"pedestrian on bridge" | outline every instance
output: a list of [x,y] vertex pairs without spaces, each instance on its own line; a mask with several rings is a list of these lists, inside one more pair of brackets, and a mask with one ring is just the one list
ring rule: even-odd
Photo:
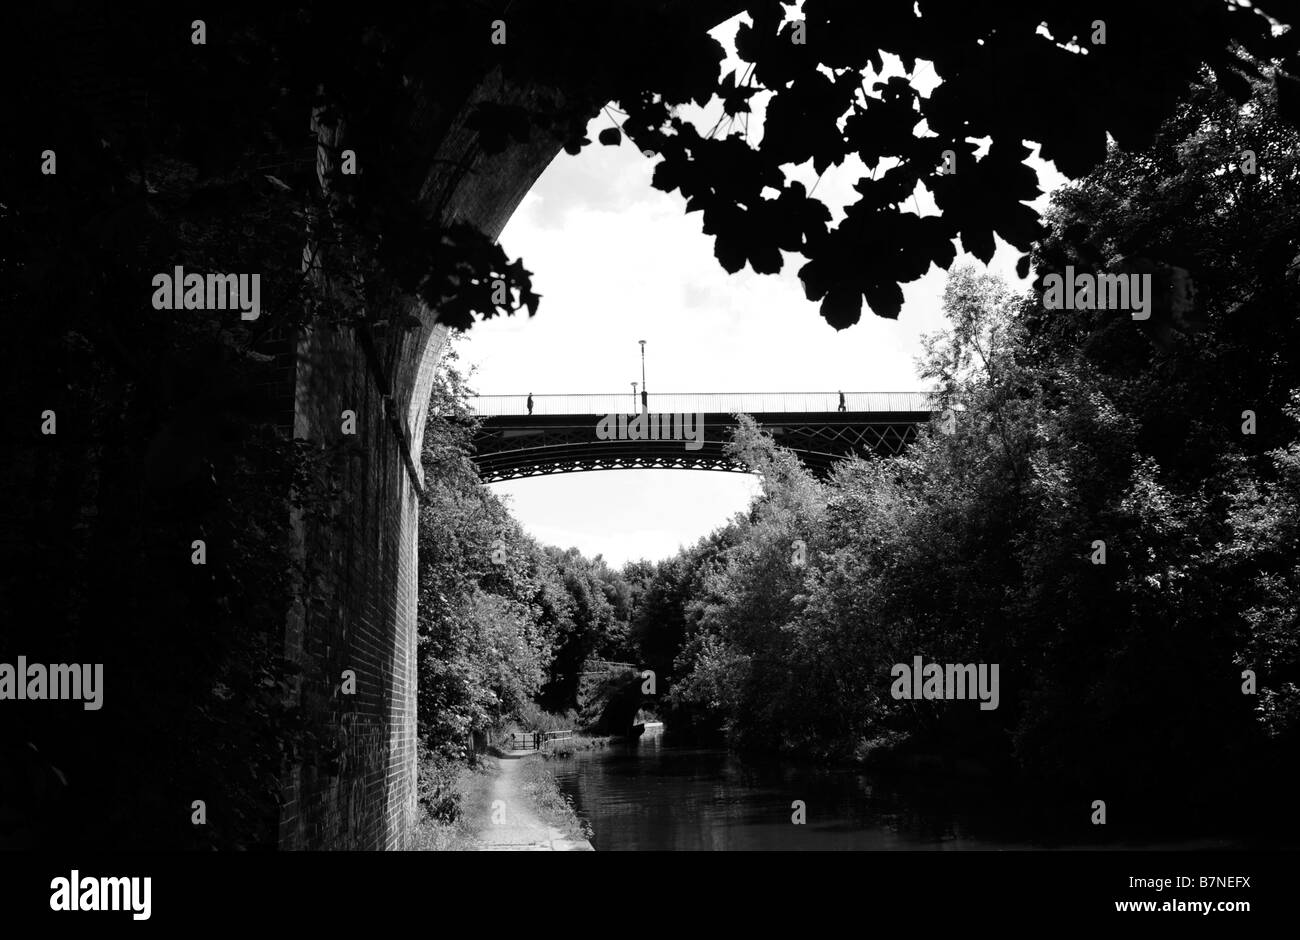
[[534,403],[533,398],[531,392],[528,395],[526,405],[529,416],[531,416],[533,411]]
[[846,403],[844,394],[841,390],[838,394],[839,394],[839,399],[838,410],[841,414],[846,412]]

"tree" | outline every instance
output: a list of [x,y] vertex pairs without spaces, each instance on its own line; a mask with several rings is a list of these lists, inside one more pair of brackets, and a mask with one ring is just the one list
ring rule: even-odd
[[[622,127],[639,147],[663,154],[654,185],[687,198],[687,211],[702,211],[704,231],[715,236],[715,255],[728,272],[749,265],[757,274],[781,271],[784,252],[808,258],[799,272],[809,299],[821,302],[822,317],[838,329],[858,321],[863,299],[878,316],[897,318],[903,300],[899,284],[922,276],[932,263],[946,269],[955,257],[954,240],[986,263],[994,253],[994,233],[1026,252],[1041,233],[1034,211],[1023,203],[1039,195],[1024,140],[1042,143],[1042,155],[1069,177],[1080,177],[1105,157],[1108,133],[1126,150],[1146,147],[1204,65],[1239,104],[1256,92],[1257,59],[1290,56],[1276,80],[1285,119],[1300,124],[1295,30],[1272,36],[1266,16],[1222,3],[1202,1],[1173,18],[1157,3],[1107,3],[1057,7],[1048,13],[1027,2],[955,11],[950,5],[903,0],[865,5],[848,0],[808,0],[793,17],[777,0],[747,3],[748,20],[735,37],[741,65],[715,83],[706,69],[687,68],[698,84],[658,95],[620,87],[616,96],[629,115]],[[855,186],[861,198],[831,227],[831,212],[786,175],[785,168],[810,162],[818,175],[855,154],[872,173]],[[687,100],[720,99],[723,115],[707,135],[672,109]],[[942,83],[927,97],[915,88],[919,62],[928,62]],[[747,114],[766,97],[762,140],[751,143]],[[921,189],[932,194],[938,214],[913,213],[905,204]],[[886,77],[885,64],[896,60],[904,73]],[[1292,11],[1266,2],[1263,6],[1285,17]],[[973,142],[991,139],[982,157]]]
[[[1295,822],[1287,794],[1294,772],[1300,678],[1296,396],[1297,192],[1299,137],[1279,116],[1267,86],[1245,107],[1207,83],[1198,85],[1143,155],[1113,149],[1096,171],[1056,196],[1037,258],[1041,276],[1070,264],[1095,272],[1134,258],[1187,267],[1200,287],[1196,315],[1143,324],[1124,311],[1045,309],[1041,284],[1021,298],[989,275],[962,266],[951,271],[943,300],[950,328],[928,340],[921,367],[955,420],[937,421],[898,459],[843,462],[815,495],[817,535],[801,578],[764,566],[781,505],[799,505],[798,476],[769,471],[748,517],[727,527],[727,546],[708,552],[683,606],[698,616],[682,647],[676,705],[731,727],[739,744],[885,761],[910,749],[974,759],[1053,798],[1077,801],[1088,792],[1118,793],[1147,819],[1190,831],[1189,815],[1241,832],[1258,824],[1284,831]],[[888,670],[919,655],[927,662],[1000,664],[999,708],[983,712],[949,701],[893,700]],[[755,468],[795,466],[761,435],[741,446]],[[1269,419],[1268,441],[1244,432],[1240,409],[1249,400]],[[1238,171],[1243,147],[1268,154],[1266,173],[1255,179]],[[777,652],[784,674],[763,674],[762,655]]]

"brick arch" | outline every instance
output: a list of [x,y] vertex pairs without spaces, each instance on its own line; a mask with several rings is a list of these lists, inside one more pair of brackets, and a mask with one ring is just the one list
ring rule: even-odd
[[[416,822],[416,669],[419,491],[423,484],[419,458],[433,377],[449,335],[434,311],[415,304],[409,309],[422,323],[418,329],[373,328],[364,337],[353,331],[306,330],[295,342],[293,436],[323,445],[341,443],[340,414],[347,408],[357,414],[355,445],[341,472],[336,527],[298,516],[294,519],[297,560],[305,571],[285,626],[285,656],[304,670],[294,693],[305,709],[339,731],[335,761],[300,760],[283,779],[278,844],[285,849],[404,849]],[[430,168],[419,196],[430,215],[444,222],[467,221],[494,239],[561,147],[561,141],[536,130],[531,140],[494,155],[482,154],[466,121],[479,101],[544,109],[564,98],[558,90],[540,85],[514,86],[494,71],[455,103],[429,101],[413,117],[417,138],[431,142],[425,158]],[[685,30],[707,29],[744,9],[743,0],[660,0],[657,12]],[[318,171],[342,145],[338,129],[319,128]],[[357,695],[343,697],[337,687],[344,668],[357,672]],[[619,55],[616,43],[595,55]],[[667,59],[658,66],[671,72],[676,65]]]
[[[304,709],[338,730],[335,761],[321,770],[319,759],[302,759],[283,780],[278,843],[285,849],[404,849],[416,822],[416,668],[419,492],[424,483],[419,458],[432,381],[449,335],[434,311],[414,302],[408,310],[422,322],[418,329],[309,330],[297,338],[293,436],[323,445],[343,443],[340,416],[345,409],[356,412],[356,445],[341,470],[337,528],[295,517],[297,559],[308,568],[286,626],[285,655],[304,669],[295,692]],[[435,139],[435,113],[424,118],[435,145],[427,155],[430,169],[421,192],[422,203],[443,222],[466,221],[495,239],[536,180],[562,148],[559,140],[542,133],[497,155],[482,154],[465,121],[480,100],[534,107],[556,94],[543,89],[510,86],[493,73],[475,88]],[[323,178],[330,156],[344,145],[340,128],[319,128],[318,168]],[[357,672],[357,695],[341,696],[337,683],[344,668]]]

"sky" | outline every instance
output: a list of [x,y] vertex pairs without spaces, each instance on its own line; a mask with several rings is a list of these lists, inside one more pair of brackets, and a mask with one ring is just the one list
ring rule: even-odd
[[[542,299],[537,316],[498,317],[477,324],[456,342],[463,366],[474,367],[472,387],[484,394],[631,393],[631,382],[641,380],[640,340],[646,340],[646,379],[651,392],[778,391],[923,391],[916,367],[923,336],[945,326],[940,306],[946,273],[936,268],[903,287],[905,303],[897,321],[875,317],[864,304],[861,322],[839,333],[822,320],[817,304],[806,300],[796,273],[804,259],[788,254],[780,275],[727,274],[713,257],[713,237],[702,234],[700,213],[685,215],[681,193],[665,193],[650,187],[654,163],[625,139],[619,146],[588,145],[576,156],[560,153],[522,202],[499,239],[508,256],[522,258]],[[630,560],[667,558],[744,510],[757,490],[755,478],[743,473],[670,470],[618,470],[561,474],[491,484],[530,534],[545,543],[578,548],[589,557],[599,554],[616,567]],[[788,177],[801,180],[841,218],[837,208],[857,198],[851,184],[867,171],[855,157],[819,180],[810,165],[788,170]],[[989,268],[1018,286],[1014,266],[1020,252],[1000,241]],[[1044,194],[1033,205],[1042,210],[1049,191],[1064,181],[1050,164],[1032,158]],[[589,139],[614,124],[616,114],[606,112],[592,122]],[[714,32],[726,47],[739,19]],[[686,116],[711,127],[716,109]],[[935,210],[922,191],[916,208],[926,215]],[[749,133],[761,133],[761,101]],[[958,263],[979,261],[959,253]]]

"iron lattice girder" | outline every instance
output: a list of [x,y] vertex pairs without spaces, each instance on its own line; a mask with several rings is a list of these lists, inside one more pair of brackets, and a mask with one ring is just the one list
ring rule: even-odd
[[[474,439],[475,461],[485,482],[590,470],[633,469],[685,469],[747,472],[725,455],[724,448],[737,421],[733,415],[705,413],[703,447],[688,451],[683,440],[599,440],[595,431],[603,415],[505,416],[485,418]],[[829,474],[835,462],[851,454],[890,457],[900,455],[916,437],[918,426],[930,420],[928,412],[837,412],[759,413],[752,416],[778,443],[794,452],[808,468],[821,478]]]

